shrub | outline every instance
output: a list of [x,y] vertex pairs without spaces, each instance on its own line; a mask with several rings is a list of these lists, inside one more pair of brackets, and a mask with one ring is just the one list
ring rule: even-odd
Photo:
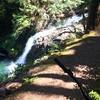
[[100,100],[100,94],[93,90],[89,93],[89,96],[94,100]]

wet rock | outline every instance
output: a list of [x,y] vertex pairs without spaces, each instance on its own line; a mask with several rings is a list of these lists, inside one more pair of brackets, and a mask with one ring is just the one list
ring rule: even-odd
[[6,84],[7,91],[8,90],[13,91],[21,87],[23,85],[21,83],[17,82],[14,82]]
[[2,87],[0,89],[0,97],[2,97],[6,96],[6,88]]

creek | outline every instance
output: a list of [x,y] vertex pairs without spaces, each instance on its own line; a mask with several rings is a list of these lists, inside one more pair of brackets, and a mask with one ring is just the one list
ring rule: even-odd
[[[62,20],[57,20],[59,21],[55,23],[57,24],[54,24],[50,23],[46,29],[42,30],[42,31],[37,33],[29,38],[27,41],[25,48],[23,49],[23,53],[17,58],[15,62],[14,61],[6,60],[0,62],[0,75],[3,74],[8,74],[14,71],[18,64],[22,64],[20,65],[26,64],[26,62],[27,56],[34,45],[34,47],[40,44],[38,43],[44,39],[42,38],[46,38],[44,37],[48,38],[48,37],[50,38],[49,40],[49,41],[53,41],[51,40],[54,39],[55,36],[57,39],[57,34],[54,35],[53,33],[56,31],[58,32],[55,33],[59,33],[57,30],[58,29],[59,29],[63,27],[67,27],[66,31],[67,29],[68,31],[70,27],[76,23],[78,23],[81,19],[82,21],[83,16],[74,15],[70,17]],[[50,37],[52,37],[51,39]]]

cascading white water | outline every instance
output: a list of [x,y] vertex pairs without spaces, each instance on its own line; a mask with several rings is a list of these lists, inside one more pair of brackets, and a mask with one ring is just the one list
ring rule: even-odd
[[[49,28],[55,27],[56,26],[57,28],[70,26],[80,21],[81,19],[82,21],[83,16],[81,15],[82,16],[74,15],[73,16],[66,19],[66,18],[62,20],[59,20],[56,24],[56,25],[52,25],[52,23],[49,24],[48,27]],[[86,13],[83,15],[86,17],[89,15]]]
[[33,45],[33,41],[34,41],[33,37],[31,36],[28,40],[25,47],[23,52],[21,56],[19,57],[15,63],[18,64],[24,64],[26,60],[27,55],[31,49]]
[[57,28],[52,28],[48,30],[46,29],[42,31],[37,33],[33,36],[30,37],[27,42],[23,52],[21,56],[14,62],[12,60],[10,63],[9,62],[7,67],[6,65],[4,70],[6,70],[4,72],[8,73],[6,72],[10,73],[13,72],[16,67],[17,69],[17,65],[20,64],[22,65],[26,63],[26,60],[27,56],[33,45],[35,45],[35,42],[38,38],[47,36],[48,35],[56,29]]
[[39,37],[44,37],[55,30],[55,28],[51,28],[53,29],[46,30],[46,29],[42,31],[37,33],[33,36],[30,37],[27,42],[24,50],[22,54],[17,60],[15,63],[18,64],[23,64],[21,65],[25,64],[27,56],[33,45],[35,45],[34,41],[35,42]]
[[35,41],[37,41],[37,39],[42,37],[49,36],[49,34],[50,34],[58,28],[61,27],[66,27],[73,24],[74,23],[78,22],[84,17],[75,15],[71,17],[67,19],[66,18],[63,22],[63,25],[53,26],[50,24],[49,24],[48,28],[42,31],[37,33],[33,36],[30,37],[27,42],[23,52],[21,56],[14,62],[11,62],[8,66],[4,67],[7,68],[9,72],[15,71],[14,70],[17,66],[17,64],[21,64],[21,65],[25,64],[27,56],[33,45],[35,45]]

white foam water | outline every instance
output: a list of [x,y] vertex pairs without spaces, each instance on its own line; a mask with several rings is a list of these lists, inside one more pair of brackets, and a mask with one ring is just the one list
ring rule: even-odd
[[14,62],[10,62],[12,63],[10,65],[6,67],[10,72],[14,70],[17,66],[17,64],[21,64],[22,65],[26,63],[26,60],[27,56],[31,49],[34,44],[35,46],[35,42],[38,38],[43,37],[44,37],[50,34],[54,31],[59,27],[64,27],[72,25],[72,24],[80,21],[80,20],[84,17],[75,15],[67,19],[65,19],[63,23],[65,23],[63,25],[59,25],[55,27],[56,26],[50,26],[49,24],[49,29],[45,29],[40,32],[36,33],[35,35],[30,37],[27,42],[23,52],[21,56]]

